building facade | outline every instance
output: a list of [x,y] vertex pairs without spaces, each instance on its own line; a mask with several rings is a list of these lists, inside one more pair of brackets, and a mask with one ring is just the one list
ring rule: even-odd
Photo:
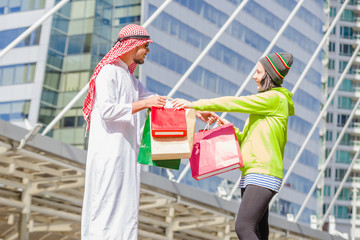
[[[328,96],[332,92],[349,61],[355,49],[359,43],[359,25],[358,21],[360,12],[360,1],[349,1],[349,2],[336,25],[329,38],[328,51],[327,58],[328,62],[327,71],[327,86],[326,88]],[[349,117],[359,97],[359,76],[360,62],[357,56],[346,74],[328,109],[326,119],[326,133],[325,137],[326,149],[326,154],[329,154],[333,146]],[[350,125],[340,143],[325,172],[324,185],[324,199],[323,212],[325,212],[337,191],[342,180],[356,152],[359,148],[359,141],[360,137],[358,127],[359,127],[360,117],[357,110]],[[360,232],[357,228],[354,233],[350,230],[354,226],[358,227],[360,223],[358,219],[358,196],[354,200],[354,190],[358,194],[360,170],[358,161],[357,159],[351,174],[340,193],[338,199],[330,213],[335,217],[337,229],[341,232],[349,232],[360,238]],[[339,11],[344,1],[327,1],[329,22],[333,20]],[[353,216],[356,220],[353,225],[352,220]],[[353,213],[355,203],[356,212]]]
[[[128,23],[140,23],[141,0],[114,1],[110,0],[84,0],[82,1],[71,1],[63,6],[60,10],[47,20],[27,38],[1,59],[1,85],[0,92],[1,96],[0,118],[24,127],[30,128],[38,122],[48,124],[88,82],[94,68],[116,40],[119,30]],[[37,0],[31,1],[25,0],[13,1],[7,0],[0,3],[0,16],[2,24],[0,28],[1,39],[0,49],[4,48],[13,40],[61,0]],[[83,148],[87,145],[84,137],[84,121],[82,115],[82,107],[83,99],[80,99],[48,135],[70,144]]]
[[[119,31],[125,24],[143,22],[162,4],[164,0],[124,0],[120,1],[106,0],[72,0],[47,20],[25,40],[0,60],[0,118],[31,129],[37,122],[48,124],[87,83],[95,66],[107,52],[115,41]],[[173,97],[180,97],[192,100],[234,95],[242,84],[295,6],[298,1],[292,0],[274,0],[268,1],[250,0]],[[239,4],[241,0],[173,0],[147,29],[153,41],[146,62],[136,73],[149,90],[166,96]],[[271,52],[291,52],[294,56],[293,66],[287,77],[283,86],[291,90],[311,57],[322,37],[322,28],[325,21],[322,0],[310,0],[303,5],[280,38]],[[323,100],[321,81],[323,72],[322,55],[319,55],[294,96],[296,114],[289,119],[288,136],[284,159],[285,172],[291,163],[320,111]],[[271,211],[285,218],[287,214],[296,215],[317,174],[318,163],[322,155],[318,129],[305,150]],[[0,48],[4,48],[17,36],[49,10],[58,0],[17,1],[5,0],[0,3],[0,22],[5,23],[0,26]],[[82,148],[86,146],[84,122],[82,116],[82,98],[64,117],[48,135]],[[199,181],[194,180],[189,172],[181,182],[208,191],[222,195],[227,194],[240,174],[240,170],[231,172]],[[308,223],[311,215],[321,214],[316,192],[299,220]],[[247,116],[244,114],[229,114],[225,117],[241,129]],[[256,84],[251,80],[241,95],[256,93]],[[151,168],[146,170],[166,176],[165,170],[158,168]],[[239,200],[239,190],[233,196],[233,200]],[[176,180],[180,172],[172,171]],[[188,161],[184,160],[181,171]],[[197,129],[204,127],[199,122]]]

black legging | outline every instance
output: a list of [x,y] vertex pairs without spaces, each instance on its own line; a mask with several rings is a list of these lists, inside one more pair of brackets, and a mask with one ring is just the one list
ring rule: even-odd
[[235,230],[237,235],[240,240],[268,240],[269,232],[268,218],[269,212],[269,208],[268,206],[271,199],[276,193],[276,192],[266,188],[254,185],[247,185],[246,189],[242,188],[241,191],[242,199],[235,224]]

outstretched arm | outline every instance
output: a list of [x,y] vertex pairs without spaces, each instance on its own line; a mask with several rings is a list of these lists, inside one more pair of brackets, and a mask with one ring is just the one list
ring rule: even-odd
[[[196,114],[197,117],[203,121],[209,124],[213,124],[219,118],[217,114],[213,112],[203,111],[197,111]],[[189,101],[184,99],[176,98],[178,99],[173,100],[172,103],[174,107],[175,108],[192,108],[192,102]]]
[[133,114],[141,110],[152,107],[164,107],[164,106],[166,103],[166,96],[163,96],[156,95],[140,100],[132,103],[132,114]]

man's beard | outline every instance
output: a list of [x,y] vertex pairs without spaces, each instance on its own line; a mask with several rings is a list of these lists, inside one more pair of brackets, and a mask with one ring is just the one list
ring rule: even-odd
[[134,61],[136,64],[143,64],[144,62],[144,60],[143,59],[139,59],[135,58]]

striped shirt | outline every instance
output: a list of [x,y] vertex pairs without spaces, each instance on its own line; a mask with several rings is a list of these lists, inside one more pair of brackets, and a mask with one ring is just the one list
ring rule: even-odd
[[247,188],[245,187],[249,184],[260,186],[266,188],[267,188],[276,192],[279,192],[282,182],[282,179],[272,176],[254,173],[250,173],[242,177],[239,186],[241,188]]

